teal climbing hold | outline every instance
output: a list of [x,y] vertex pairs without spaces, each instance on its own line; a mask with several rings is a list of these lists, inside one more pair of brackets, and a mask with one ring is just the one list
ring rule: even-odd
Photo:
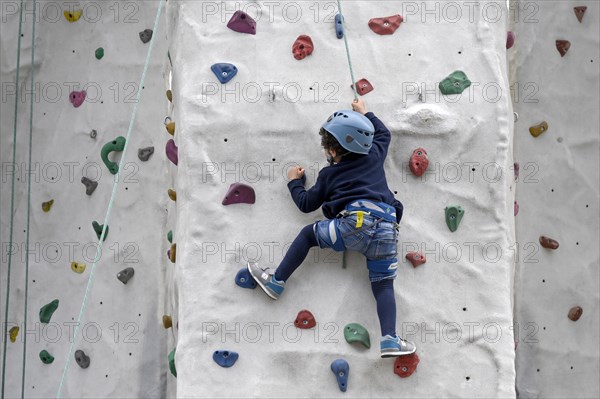
[[39,354],[39,356],[41,360],[44,364],[50,364],[54,361],[54,357],[49,353],[45,350],[42,350]]
[[464,214],[464,210],[459,206],[449,206],[445,208],[445,212],[446,222],[451,232],[453,232],[457,230],[462,218]]
[[99,60],[103,58],[104,54],[104,49],[101,47],[99,47],[95,52],[95,57]]
[[40,309],[39,314],[40,322],[44,323],[48,323],[50,320],[54,312],[55,312],[59,305],[59,301],[60,300],[56,299],[51,302],[45,305]]
[[[96,234],[98,239],[102,238],[101,237],[104,226],[105,225],[101,225],[95,221],[93,221],[92,224],[94,230]],[[104,241],[105,241],[108,235],[109,230],[109,226],[107,225],[106,227],[106,231],[103,242]]]
[[367,348],[370,348],[370,337],[367,329],[358,323],[350,323],[345,326],[344,331],[344,337],[348,343],[359,342]]
[[171,229],[167,234],[167,238],[170,244],[171,242],[172,244],[173,238],[173,233]]
[[471,81],[467,77],[467,76],[463,71],[457,70],[452,73],[447,77],[440,82],[439,85],[440,90],[444,95],[455,94],[460,94],[467,88],[471,85]]
[[111,152],[116,151],[123,151],[125,144],[126,140],[123,136],[119,136],[114,140],[105,144],[101,151],[101,158],[104,163],[112,174],[117,174],[119,168],[118,164],[109,160],[108,156]]
[[177,373],[175,363],[176,348],[175,348],[169,353],[168,358],[169,364],[169,368],[171,372],[174,377],[177,377]]

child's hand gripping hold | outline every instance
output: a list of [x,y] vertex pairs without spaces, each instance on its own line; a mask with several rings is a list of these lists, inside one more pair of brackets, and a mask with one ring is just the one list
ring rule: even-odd
[[288,170],[288,178],[289,180],[302,179],[305,173],[305,169],[299,166],[294,166]]

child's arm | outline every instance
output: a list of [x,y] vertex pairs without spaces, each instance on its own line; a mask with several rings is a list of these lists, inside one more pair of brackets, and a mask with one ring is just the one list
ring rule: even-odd
[[375,116],[373,112],[367,112],[365,104],[362,99],[357,99],[352,104],[353,111],[359,112],[366,116],[372,123],[374,125],[375,131],[373,143],[371,150],[373,152],[381,158],[384,159],[387,155],[388,148],[391,140],[391,136],[390,132],[384,124]]
[[305,177],[303,168],[297,166],[292,168],[288,172],[288,178],[292,180],[288,183],[288,188],[295,203],[300,210],[305,213],[311,212],[319,208],[323,203],[325,196],[324,186],[318,177],[314,186],[307,191],[304,187]]

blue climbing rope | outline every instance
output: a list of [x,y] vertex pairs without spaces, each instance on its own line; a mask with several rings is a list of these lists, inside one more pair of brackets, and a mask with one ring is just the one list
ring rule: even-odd
[[[131,134],[137,114],[139,104],[142,90],[138,90],[127,133],[125,144],[119,164],[119,171],[116,176],[104,221],[103,228],[99,241],[94,261],[92,265],[80,311],[78,317],[73,339],[71,343],[56,397],[59,398],[64,384],[66,375],[71,363],[74,346],[76,342],[82,317],[87,306],[87,300],[93,280],[97,263],[101,254],[102,246],[105,237],[110,216],[120,180],[119,176],[126,156]],[[163,6],[165,0],[160,0],[159,5],[155,19],[153,31],[154,33],[150,42],[141,78],[138,87],[143,87],[155,39],[159,21]]]
[[[10,291],[10,284],[12,260],[13,228],[14,224],[14,200],[15,174],[13,172],[11,180],[11,192],[10,213],[8,259],[5,308],[3,338],[2,380],[1,387],[1,398],[4,399],[5,395],[6,365],[6,353],[8,337],[8,322]],[[23,7],[23,0],[20,1],[19,26],[17,49],[16,76],[16,82],[15,86],[19,88],[20,64],[21,42]],[[14,116],[13,135],[12,164],[14,167],[16,160],[16,140],[17,126],[18,104],[18,97],[19,89],[15,94]]]
[[[29,275],[29,255],[30,221],[31,199],[31,175],[28,179],[27,198],[26,243],[25,272],[25,295],[24,299],[23,334],[23,347],[22,368],[21,391],[21,399],[24,399],[25,382],[27,335],[28,297]],[[31,69],[30,92],[33,93],[34,83],[35,36],[36,14],[36,3],[34,0],[33,5],[32,32]],[[33,110],[33,96],[30,96],[29,136],[28,170],[31,170],[32,150]]]
[[355,85],[356,82],[354,76],[352,64],[349,47],[347,37],[347,32],[345,23],[345,19],[342,12],[341,1],[337,0],[338,9],[344,32],[343,36],[347,57],[348,64],[351,77],[351,81],[355,100],[359,99],[358,97]]

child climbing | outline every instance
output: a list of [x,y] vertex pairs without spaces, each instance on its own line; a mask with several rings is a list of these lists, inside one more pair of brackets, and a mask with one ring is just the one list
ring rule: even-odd
[[304,260],[311,247],[330,248],[336,251],[353,250],[365,255],[373,294],[376,301],[382,336],[380,342],[381,357],[409,355],[417,351],[414,344],[396,336],[396,308],[393,283],[397,273],[397,246],[398,236],[397,225],[402,217],[403,207],[388,188],[384,168],[384,164],[391,138],[390,130],[371,112],[367,112],[363,100],[357,99],[352,104],[353,111],[343,110],[333,113],[320,129],[321,141],[330,165],[320,171],[315,185],[307,191],[304,187],[305,170],[297,165],[288,171],[288,187],[295,203],[302,212],[311,212],[322,206],[323,215],[328,219],[305,226],[297,236],[277,269],[261,268],[255,263],[248,262],[248,270],[267,295],[273,299],[278,299],[291,275]]

